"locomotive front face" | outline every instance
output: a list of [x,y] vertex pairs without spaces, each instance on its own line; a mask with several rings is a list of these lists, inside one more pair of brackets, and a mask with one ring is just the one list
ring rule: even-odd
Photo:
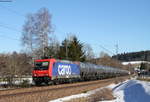
[[36,85],[38,85],[42,83],[46,83],[47,84],[50,80],[51,82],[52,76],[52,66],[55,61],[55,59],[41,59],[39,60],[35,60],[34,69],[32,72],[33,81],[34,81]]
[[48,72],[49,64],[51,62],[45,61],[43,62],[35,62],[33,74],[33,77],[39,77],[48,76]]

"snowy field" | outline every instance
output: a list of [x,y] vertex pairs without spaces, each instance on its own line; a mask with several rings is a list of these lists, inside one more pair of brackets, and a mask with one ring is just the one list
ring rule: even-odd
[[[26,80],[30,83],[28,84],[32,84],[33,83],[32,78],[32,77],[28,78],[14,78],[14,81],[12,83],[17,85],[21,83]],[[5,81],[1,81],[0,84],[0,85],[7,84],[9,83]]]
[[[32,80],[32,77],[28,78],[17,78],[11,83],[18,85],[22,83],[23,83],[23,81],[27,80],[29,84],[34,84]],[[3,82],[0,82],[0,86],[7,85],[9,83],[5,81],[1,81]],[[0,87],[0,90],[6,90],[11,88],[4,88]]]
[[[109,88],[113,90],[113,94],[115,98],[116,96],[116,99],[115,100],[105,101],[100,101],[103,102],[150,102],[150,82],[146,82],[137,80],[126,80],[128,81],[124,81],[123,83],[116,84],[112,84],[104,88]],[[48,102],[58,102],[69,101],[71,99],[75,98],[86,97],[98,90],[101,90],[102,88],[98,89],[95,90],[91,91],[90,91],[86,93],[79,94],[65,97],[63,98],[61,98],[54,100]]]
[[116,100],[110,101],[111,102],[150,102],[150,82],[147,82],[135,80],[130,80],[125,82],[121,84],[120,84],[113,88],[114,96],[117,97]]

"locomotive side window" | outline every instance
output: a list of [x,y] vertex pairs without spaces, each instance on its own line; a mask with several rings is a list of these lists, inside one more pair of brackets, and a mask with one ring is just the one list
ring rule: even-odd
[[35,62],[35,65],[34,70],[48,70],[49,62]]

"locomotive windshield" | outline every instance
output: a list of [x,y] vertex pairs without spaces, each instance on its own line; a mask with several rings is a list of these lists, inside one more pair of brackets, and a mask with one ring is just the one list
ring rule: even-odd
[[34,70],[48,70],[49,62],[35,62],[35,65]]

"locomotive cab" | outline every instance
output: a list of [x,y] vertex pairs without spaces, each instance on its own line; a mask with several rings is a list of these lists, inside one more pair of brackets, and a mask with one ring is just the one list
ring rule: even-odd
[[40,85],[40,84],[44,83],[48,84],[49,81],[50,83],[52,76],[51,72],[52,74],[52,66],[55,61],[54,59],[42,59],[40,60],[35,60],[34,63],[34,68],[32,72],[32,74],[33,80],[36,85]]

